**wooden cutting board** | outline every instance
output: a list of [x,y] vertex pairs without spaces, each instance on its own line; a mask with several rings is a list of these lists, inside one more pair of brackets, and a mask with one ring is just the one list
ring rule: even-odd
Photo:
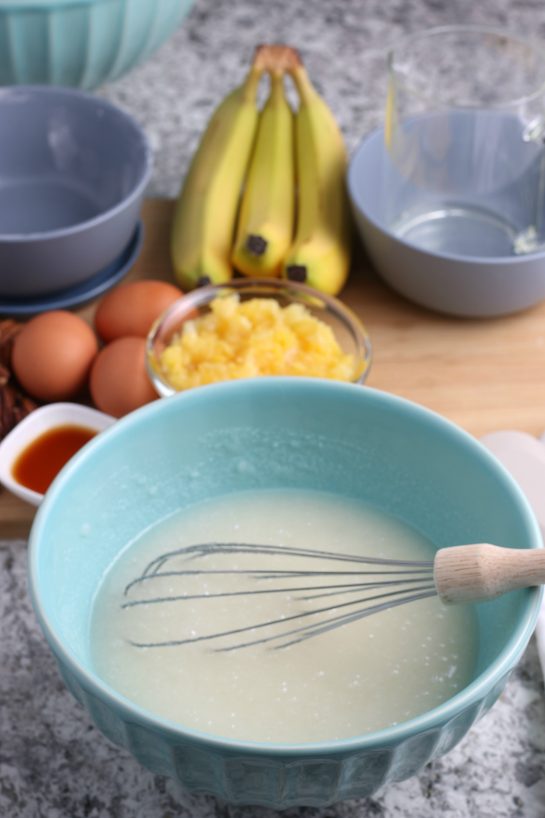
[[[350,280],[341,297],[363,320],[371,336],[374,354],[367,385],[403,396],[435,410],[477,436],[496,430],[516,429],[540,436],[545,429],[545,303],[517,315],[499,319],[475,320],[448,318],[416,307],[391,291],[375,274],[362,250],[358,247]],[[168,251],[169,233],[173,202],[165,199],[149,199],[143,207],[144,241],[141,255],[124,281],[146,278],[173,280]],[[3,490],[0,494],[0,538],[26,538],[34,514],[34,509]],[[91,322],[97,304],[89,304],[78,312]]]

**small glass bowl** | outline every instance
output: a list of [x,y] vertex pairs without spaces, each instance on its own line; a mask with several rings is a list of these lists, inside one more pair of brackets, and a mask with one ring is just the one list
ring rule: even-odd
[[154,323],[148,335],[146,361],[148,373],[159,396],[167,397],[178,391],[168,380],[161,370],[159,359],[161,353],[179,331],[186,320],[198,318],[210,311],[210,303],[216,298],[237,294],[241,302],[253,298],[272,298],[284,307],[294,303],[303,305],[312,315],[331,327],[336,339],[344,353],[352,355],[354,360],[354,372],[351,382],[360,384],[365,381],[370,367],[372,352],[371,344],[367,331],[357,316],[338,299],[320,292],[306,285],[277,279],[238,279],[226,284],[206,286],[195,290],[174,302]]

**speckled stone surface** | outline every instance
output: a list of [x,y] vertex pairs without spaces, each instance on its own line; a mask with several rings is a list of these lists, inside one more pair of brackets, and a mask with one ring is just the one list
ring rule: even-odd
[[349,150],[353,150],[364,135],[381,123],[385,94],[387,50],[402,36],[428,27],[453,23],[486,24],[538,39],[545,39],[545,6],[537,0],[354,0],[196,0],[196,4],[177,33],[147,62],[113,84],[96,91],[133,113],[147,131],[155,152],[155,173],[149,189],[150,195],[176,195],[191,155],[208,118],[221,97],[242,80],[256,44],[263,42],[287,42],[300,50],[312,78],[331,106],[342,128]]
[[[381,120],[385,86],[385,57],[388,47],[406,32],[450,22],[486,23],[508,28],[514,32],[545,38],[545,4],[536,0],[341,0],[199,0],[177,34],[148,62],[114,84],[96,91],[134,114],[149,134],[155,153],[155,169],[149,195],[175,195],[203,127],[216,102],[241,79],[256,42],[283,41],[299,46],[311,75],[338,117],[350,150]],[[125,752],[111,745],[92,725],[85,713],[66,691],[31,610],[26,589],[26,543],[0,541],[0,818],[273,818],[270,810],[231,807],[208,797],[184,794],[171,782],[148,773]],[[545,696],[537,653],[532,642],[498,703],[449,755],[431,764],[419,777],[392,786],[374,798],[343,803],[326,809],[288,810],[284,818],[525,818],[545,817]]]

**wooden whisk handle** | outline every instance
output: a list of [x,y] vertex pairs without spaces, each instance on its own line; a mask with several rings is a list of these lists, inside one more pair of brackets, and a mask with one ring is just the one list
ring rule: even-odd
[[472,544],[442,548],[437,552],[434,562],[434,579],[438,595],[446,602],[461,602],[491,599],[506,592],[520,588],[540,585],[545,583],[545,549],[514,549],[485,544]]

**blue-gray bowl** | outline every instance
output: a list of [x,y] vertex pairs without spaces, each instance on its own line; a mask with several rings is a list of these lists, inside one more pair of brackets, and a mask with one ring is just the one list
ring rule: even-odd
[[195,0],[2,0],[0,6],[0,85],[25,84],[52,84],[92,89],[107,81],[115,80],[149,57],[163,42],[171,36],[194,4]]
[[144,132],[134,119],[117,107],[82,91],[44,86],[20,87],[0,89],[0,296],[5,297],[35,297],[53,293],[83,283],[119,257],[135,233],[143,197],[152,169],[151,150]]
[[123,418],[91,442],[68,464],[49,489],[35,519],[30,538],[30,588],[36,614],[67,685],[107,738],[126,748],[150,770],[175,778],[192,791],[211,793],[230,802],[267,805],[279,809],[295,805],[321,805],[373,793],[388,782],[402,780],[419,772],[430,760],[450,750],[495,702],[532,634],[542,595],[538,589],[517,591],[476,607],[479,634],[477,659],[472,682],[440,706],[397,726],[341,741],[288,745],[237,741],[183,727],[140,708],[103,681],[93,667],[88,637],[89,621],[97,587],[118,552],[144,529],[184,506],[232,491],[285,486],[329,491],[374,503],[418,528],[439,547],[462,542],[497,542],[519,548],[540,548],[540,531],[526,500],[510,476],[483,446],[457,427],[433,413],[397,397],[352,384],[300,378],[258,378],[198,388],[153,403]]
[[386,180],[395,186],[395,172],[385,149],[383,129],[377,129],[364,139],[351,158],[347,176],[348,191],[357,228],[375,269],[393,289],[408,299],[424,307],[447,314],[465,317],[482,318],[505,315],[523,310],[545,300],[545,248],[525,255],[488,256],[484,255],[462,255],[425,249],[395,234],[390,226],[387,215],[393,193],[385,188]]

